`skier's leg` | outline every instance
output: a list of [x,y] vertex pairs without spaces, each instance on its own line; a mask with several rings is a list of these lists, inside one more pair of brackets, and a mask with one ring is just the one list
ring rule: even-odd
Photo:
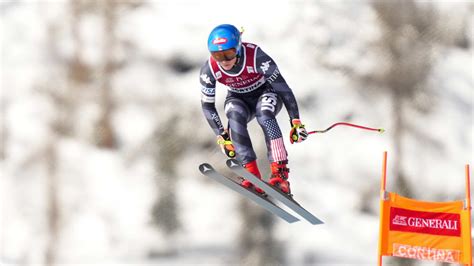
[[287,182],[289,170],[287,167],[288,160],[287,159],[287,153],[280,128],[276,119],[276,116],[281,109],[282,105],[282,102],[276,94],[272,92],[265,92],[259,99],[257,105],[256,114],[257,120],[263,130],[267,147],[267,155],[271,165],[272,175],[270,179],[270,183],[280,188],[284,193],[291,194],[288,180]]
[[[247,128],[247,123],[254,118],[254,113],[243,100],[236,98],[230,97],[226,99],[225,106],[225,110],[229,123],[230,136],[234,145],[238,159],[249,172],[261,179],[261,175],[256,162],[256,157]],[[243,180],[242,185],[248,188],[254,185],[247,180]],[[255,186],[255,190],[260,193],[264,191]]]
[[285,148],[281,131],[277,121],[276,116],[281,109],[282,103],[276,93],[270,92],[266,92],[260,96],[257,105],[256,110],[256,114],[257,120],[262,129],[263,130],[267,147],[267,155],[270,162],[287,160],[287,152]]
[[225,106],[224,107],[226,115],[228,119],[230,136],[236,150],[237,158],[241,163],[245,164],[250,162],[256,160],[256,155],[254,151],[250,137],[247,128],[247,123],[252,119],[253,115],[250,109],[244,101],[238,98],[228,97],[225,102]]

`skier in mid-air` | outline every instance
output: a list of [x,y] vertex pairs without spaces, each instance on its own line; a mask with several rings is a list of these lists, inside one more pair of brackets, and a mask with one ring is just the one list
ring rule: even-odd
[[[307,138],[308,134],[300,120],[297,102],[292,91],[281,74],[274,60],[257,45],[241,41],[241,33],[234,25],[224,24],[218,26],[212,30],[208,38],[208,49],[211,55],[200,71],[201,95],[201,104],[206,119],[217,136],[217,142],[228,157],[236,157],[249,172],[261,179],[261,175],[256,162],[256,157],[247,128],[247,125],[255,116],[264,133],[267,149],[267,155],[271,165],[271,176],[268,183],[278,188],[284,193],[291,195],[290,185],[288,181],[289,174],[287,153],[280,128],[277,121],[276,117],[284,103],[289,115],[291,127],[290,134],[290,143],[301,142]],[[228,128],[224,127],[215,106],[216,85],[217,81],[227,86],[227,94],[224,107],[228,122]],[[263,190],[255,186],[247,180],[243,180],[241,185],[247,188],[253,188],[257,192],[263,194]]]

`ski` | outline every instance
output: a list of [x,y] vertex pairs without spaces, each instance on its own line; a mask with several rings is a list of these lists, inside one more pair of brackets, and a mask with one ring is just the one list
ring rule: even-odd
[[256,177],[245,169],[237,160],[233,159],[229,159],[227,162],[227,166],[234,172],[253,183],[256,186],[260,188],[273,198],[278,200],[287,206],[309,222],[314,225],[323,224],[323,222],[301,206],[298,202],[288,196],[264,181]]
[[246,188],[229,178],[216,171],[211,165],[207,163],[202,163],[199,167],[200,172],[204,175],[209,177],[222,184],[253,201],[268,211],[278,216],[283,219],[289,223],[293,223],[300,220],[299,219],[286,211],[277,206],[268,199],[253,191]]

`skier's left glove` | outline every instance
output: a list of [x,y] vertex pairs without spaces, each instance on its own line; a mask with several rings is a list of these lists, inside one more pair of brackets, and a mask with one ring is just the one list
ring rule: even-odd
[[292,129],[290,131],[290,143],[292,144],[295,142],[299,143],[307,139],[308,135],[307,130],[306,132],[305,126],[301,123],[300,119],[292,119],[291,122]]
[[236,155],[234,146],[227,131],[223,131],[225,132],[217,136],[217,145],[218,143],[222,151],[226,156],[230,158],[234,158]]

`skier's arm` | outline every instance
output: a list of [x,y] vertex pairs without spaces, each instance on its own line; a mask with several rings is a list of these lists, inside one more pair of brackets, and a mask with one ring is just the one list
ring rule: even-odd
[[204,115],[210,126],[216,135],[221,135],[225,133],[225,130],[216,108],[215,105],[216,81],[212,74],[207,62],[201,69],[200,75],[201,93],[201,104]]
[[290,118],[290,123],[292,128],[290,131],[290,141],[291,143],[304,141],[308,136],[307,132],[304,126],[301,122],[299,118],[299,112],[297,103],[294,95],[292,91],[281,74],[276,64],[273,59],[259,48],[257,48],[256,55],[256,66],[258,66],[257,72],[264,74],[266,81],[271,85],[273,89],[282,100],[287,110],[288,114]]
[[292,91],[281,74],[276,64],[272,58],[264,52],[258,46],[256,53],[256,61],[257,71],[265,76],[266,81],[271,85],[274,90],[282,100],[288,113],[290,120],[299,118],[299,112],[297,102],[294,95]]

